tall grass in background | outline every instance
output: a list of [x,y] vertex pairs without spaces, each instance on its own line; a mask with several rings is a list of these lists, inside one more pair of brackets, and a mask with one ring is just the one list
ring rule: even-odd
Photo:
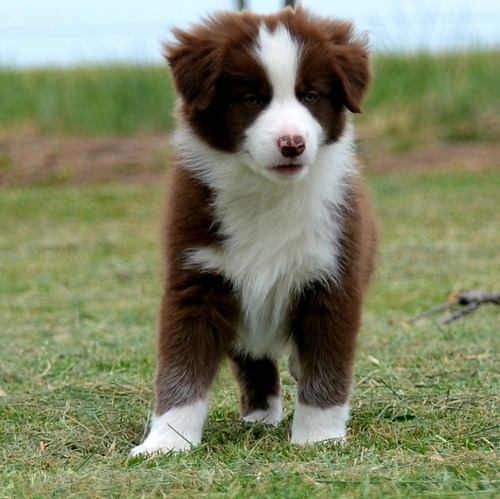
[[[368,136],[376,140],[377,144],[386,143],[390,149],[403,150],[431,141],[500,141],[500,51],[478,52],[437,55],[422,53],[413,55],[391,54],[376,54],[373,59],[375,79],[365,107],[365,114],[359,124],[369,130]],[[173,125],[172,114],[175,98],[173,86],[166,66],[152,67],[103,66],[65,70],[45,70],[15,71],[0,67],[0,129],[29,127],[38,133],[111,134],[152,133],[169,131]]]
[[410,148],[417,143],[439,140],[445,142],[468,141],[500,141],[500,51],[434,55],[429,53],[421,53],[409,56],[390,54],[378,54],[373,63],[375,78],[366,106],[366,115],[363,120],[368,128],[381,139],[392,141],[399,148]]
[[104,66],[64,70],[54,69],[19,71],[0,69],[0,129],[19,128],[29,127],[39,133],[112,134],[151,133],[170,129],[172,125],[172,111],[174,100],[174,93],[166,67],[143,66]]

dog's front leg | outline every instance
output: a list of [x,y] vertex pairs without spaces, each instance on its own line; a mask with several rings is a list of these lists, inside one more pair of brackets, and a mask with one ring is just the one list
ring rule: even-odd
[[164,453],[186,450],[200,443],[208,408],[208,397],[210,388],[222,359],[227,352],[233,333],[232,319],[235,314],[230,294],[207,279],[206,283],[187,284],[180,290],[167,290],[163,303],[160,324],[155,414],[152,419],[150,432],[144,443],[132,449],[131,455]]
[[355,290],[338,292],[318,286],[304,294],[294,313],[292,331],[295,343],[293,365],[295,375],[298,379],[297,397],[291,437],[292,443],[303,444],[332,440],[339,442],[345,441],[349,416],[349,400],[356,343],[356,338],[360,322],[361,298]]

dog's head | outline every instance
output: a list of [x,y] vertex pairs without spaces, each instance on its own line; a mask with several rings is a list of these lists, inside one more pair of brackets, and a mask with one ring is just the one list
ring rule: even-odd
[[314,162],[320,149],[338,141],[345,128],[346,110],[356,113],[361,112],[361,102],[370,81],[370,74],[366,42],[354,37],[351,23],[317,17],[300,7],[295,10],[287,9],[275,15],[261,16],[250,13],[224,13],[209,18],[189,31],[175,30],[176,42],[165,45],[165,51],[181,101],[180,111],[182,119],[188,122],[196,134],[210,146],[219,150],[237,154],[253,170],[271,179],[302,178]]

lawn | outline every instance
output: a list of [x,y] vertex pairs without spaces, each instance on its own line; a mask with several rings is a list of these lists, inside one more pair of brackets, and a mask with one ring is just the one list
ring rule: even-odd
[[469,289],[500,291],[500,237],[498,208],[500,172],[492,170],[474,174],[407,172],[367,176],[383,229],[378,274],[368,298],[356,367],[357,384],[352,401],[353,411],[348,444],[342,447],[326,444],[301,449],[288,443],[295,387],[283,368],[284,398],[288,416],[278,429],[239,422],[235,384],[224,369],[215,386],[203,444],[190,453],[151,458],[128,458],[128,450],[143,438],[152,406],[155,353],[155,327],[161,289],[159,218],[164,188],[150,184],[12,188],[0,191],[0,497],[284,497],[498,496],[500,492],[499,427],[500,359],[499,308],[487,305],[463,319],[443,328],[434,318],[412,323],[409,318],[446,300],[451,292]]

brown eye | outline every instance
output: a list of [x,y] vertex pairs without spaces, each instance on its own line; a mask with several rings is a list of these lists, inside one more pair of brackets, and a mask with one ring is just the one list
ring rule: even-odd
[[261,105],[261,101],[258,97],[257,95],[253,94],[246,94],[243,99],[244,103],[251,107],[255,107]]
[[317,93],[310,91],[305,94],[302,100],[303,100],[304,103],[308,104],[312,104],[316,102],[318,98],[318,97]]

